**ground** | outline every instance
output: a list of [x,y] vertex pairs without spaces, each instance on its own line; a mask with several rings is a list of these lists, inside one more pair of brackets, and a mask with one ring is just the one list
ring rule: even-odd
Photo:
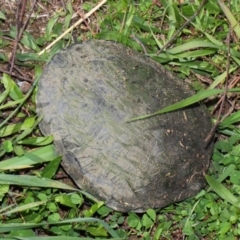
[[[0,98],[1,107],[0,124],[1,147],[0,155],[3,160],[0,164],[0,181],[1,219],[0,236],[37,237],[42,236],[59,236],[79,237],[93,237],[128,239],[238,239],[240,235],[240,206],[238,201],[240,192],[239,139],[239,79],[240,52],[239,0],[227,1],[214,0],[202,1],[194,0],[164,1],[106,1],[101,8],[94,10],[91,16],[78,25],[50,48],[51,51],[41,52],[59,36],[76,23],[97,5],[97,1],[44,0],[40,1],[17,0],[0,0],[0,74],[1,80],[0,89],[1,93]],[[86,40],[91,38],[113,40],[145,53],[175,72],[192,86],[197,94],[186,104],[201,101],[209,107],[215,127],[209,137],[214,137],[216,143],[209,172],[206,176],[207,186],[196,197],[160,210],[149,209],[146,213],[140,214],[131,213],[123,214],[113,211],[100,202],[94,204],[90,197],[76,189],[66,174],[59,168],[61,159],[55,153],[51,136],[43,138],[37,126],[40,119],[36,118],[35,106],[36,82],[44,66],[58,50],[72,43]],[[28,229],[23,229],[26,223],[30,224]]]

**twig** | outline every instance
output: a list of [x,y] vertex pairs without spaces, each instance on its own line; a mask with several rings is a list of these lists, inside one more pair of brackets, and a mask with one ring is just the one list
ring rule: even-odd
[[[13,70],[14,62],[17,48],[20,34],[20,30],[21,28],[23,15],[25,7],[26,1],[27,0],[25,0],[21,3],[20,1],[17,8],[16,20],[17,26],[17,34],[16,38],[14,42],[14,45],[10,59],[10,67],[9,72],[11,73]],[[20,12],[20,6],[21,8],[21,15]]]
[[9,71],[7,71],[0,69],[0,72],[5,73],[11,76],[13,76],[19,79],[24,80],[31,83],[35,81],[33,80],[23,76],[21,76],[12,72],[11,74]]
[[55,40],[39,53],[38,54],[39,56],[43,54],[44,52],[48,50],[55,44],[60,40],[66,35],[70,32],[76,27],[79,25],[86,19],[90,16],[96,11],[105,3],[108,1],[106,0],[104,0],[101,2],[85,15],[84,18],[79,19],[77,22],[68,29]]
[[65,11],[66,13],[67,11],[66,5],[63,0],[61,0],[62,5]]
[[17,48],[19,42],[22,36],[24,31],[27,27],[28,23],[34,9],[35,3],[36,5],[37,0],[35,0],[33,4],[27,19],[22,28],[21,29],[22,20],[25,8],[26,1],[23,1],[22,9],[20,19],[21,20],[17,19],[18,24],[17,22],[18,29],[17,38],[16,38],[13,50],[12,55],[10,59],[11,63],[11,66],[9,72],[12,73],[13,69],[14,62]]
[[94,34],[94,32],[91,28],[86,20],[88,19],[84,18],[84,12],[83,14],[79,11],[81,10],[77,10],[78,15],[82,18],[85,20],[83,20],[88,29],[91,33],[93,36]]
[[201,10],[208,0],[203,0],[201,4],[197,10],[191,18],[186,21],[183,25],[172,37],[157,53],[157,55],[158,55],[163,52],[163,50],[169,46],[176,38],[181,31],[197,16]]
[[133,33],[130,37],[136,41],[142,48],[145,54],[147,55],[148,53],[144,45],[143,43],[142,45],[142,43]]
[[206,147],[210,143],[216,131],[219,124],[224,118],[221,119],[221,116],[224,104],[227,96],[228,84],[229,77],[230,63],[230,59],[231,55],[230,50],[230,43],[231,29],[229,29],[229,32],[227,38],[228,51],[227,60],[227,74],[226,78],[225,85],[224,93],[222,97],[222,101],[220,107],[217,119],[215,123],[210,132],[204,141],[206,142]]
[[[240,80],[240,77],[236,77],[234,80],[229,83],[228,88],[229,89],[230,89],[236,86]],[[211,114],[215,114],[214,113],[219,106],[223,100],[223,95],[218,101],[214,107],[214,108],[211,113]]]

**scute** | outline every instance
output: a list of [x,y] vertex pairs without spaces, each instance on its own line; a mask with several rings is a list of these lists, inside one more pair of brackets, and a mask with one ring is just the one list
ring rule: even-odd
[[118,43],[100,40],[92,40],[79,44],[75,44],[56,54],[44,70],[39,82],[39,89],[36,97],[38,114],[44,117],[39,127],[44,135],[53,134],[57,152],[63,156],[62,166],[78,186],[101,200],[105,200],[107,205],[118,211],[131,211],[142,212],[149,208],[160,208],[172,203],[183,200],[196,194],[205,185],[204,174],[208,168],[212,150],[212,143],[206,150],[204,140],[211,128],[211,122],[205,106],[197,105],[177,111],[134,122],[126,123],[126,121],[134,117],[151,113],[185,98],[193,94],[189,87],[161,65],[137,52]]

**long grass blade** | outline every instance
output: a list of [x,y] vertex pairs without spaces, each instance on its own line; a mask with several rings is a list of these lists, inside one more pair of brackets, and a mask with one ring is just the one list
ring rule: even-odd
[[238,208],[240,208],[240,203],[236,197],[222,184],[215,179],[208,175],[205,176],[205,177],[208,183],[212,189],[214,191],[223,199],[227,201],[233,205]]
[[227,18],[238,39],[240,39],[240,25],[228,7],[220,0],[218,0],[219,5]]
[[35,187],[54,188],[70,190],[78,191],[79,190],[72,187],[58,181],[53,180],[46,178],[40,178],[35,176],[25,175],[20,175],[4,174],[0,174],[0,184],[7,184],[23,186]]
[[219,128],[222,129],[230,126],[234,124],[235,123],[236,123],[240,122],[240,111],[239,111],[232,113],[229,117],[225,118],[221,124],[220,124]]
[[117,238],[120,239],[119,235],[111,228],[108,224],[101,220],[96,218],[73,218],[75,219],[63,220],[58,222],[50,223],[47,222],[35,224],[31,223],[24,223],[20,224],[16,223],[10,224],[1,224],[0,227],[0,233],[4,233],[16,230],[29,229],[31,229],[37,227],[48,225],[52,225],[70,223],[76,223],[76,222],[80,223],[93,222],[97,222],[103,225],[105,228],[113,238]]
[[6,160],[0,162],[0,171],[12,170],[28,168],[32,167],[33,165],[41,163],[50,161],[56,158],[57,156],[53,145],[49,145],[41,148],[39,148],[30,152],[26,152],[23,156],[18,157],[14,157],[10,159]]
[[[146,118],[155,116],[161,114],[177,110],[178,109],[189,106],[202,100],[215,95],[223,93],[226,90],[222,89],[209,89],[211,90],[206,90],[202,92],[200,92],[192,96],[174,104],[173,104],[154,113],[138,117],[134,118],[131,119],[126,122],[128,122],[145,119]],[[240,92],[240,88],[236,88],[232,89],[227,90],[230,92]]]

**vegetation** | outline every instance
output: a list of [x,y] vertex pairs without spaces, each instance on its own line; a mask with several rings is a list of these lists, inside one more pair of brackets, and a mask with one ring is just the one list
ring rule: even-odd
[[[101,8],[93,10],[81,24],[77,22],[97,5],[97,1],[86,1],[68,0],[16,1],[0,0],[0,73],[1,77],[0,88],[0,135],[1,139],[0,154],[2,160],[0,164],[0,239],[71,239],[189,239],[225,239],[232,240],[240,238],[240,130],[239,92],[240,38],[240,1],[202,0],[174,0],[104,1]],[[55,153],[52,136],[43,137],[37,127],[41,119],[36,116],[35,96],[37,89],[37,82],[43,67],[57,51],[77,41],[84,41],[91,38],[117,41],[146,54],[176,73],[196,90],[196,95],[159,112],[157,114],[185,106],[201,101],[207,105],[212,114],[216,142],[210,169],[206,178],[208,185],[194,198],[160,209],[149,209],[146,213],[138,214],[131,212],[124,214],[112,210],[86,193],[76,189],[60,167],[61,157]],[[53,42],[63,33],[64,33],[57,43]],[[45,48],[53,43],[49,50]],[[68,30],[72,26],[76,27]]]

